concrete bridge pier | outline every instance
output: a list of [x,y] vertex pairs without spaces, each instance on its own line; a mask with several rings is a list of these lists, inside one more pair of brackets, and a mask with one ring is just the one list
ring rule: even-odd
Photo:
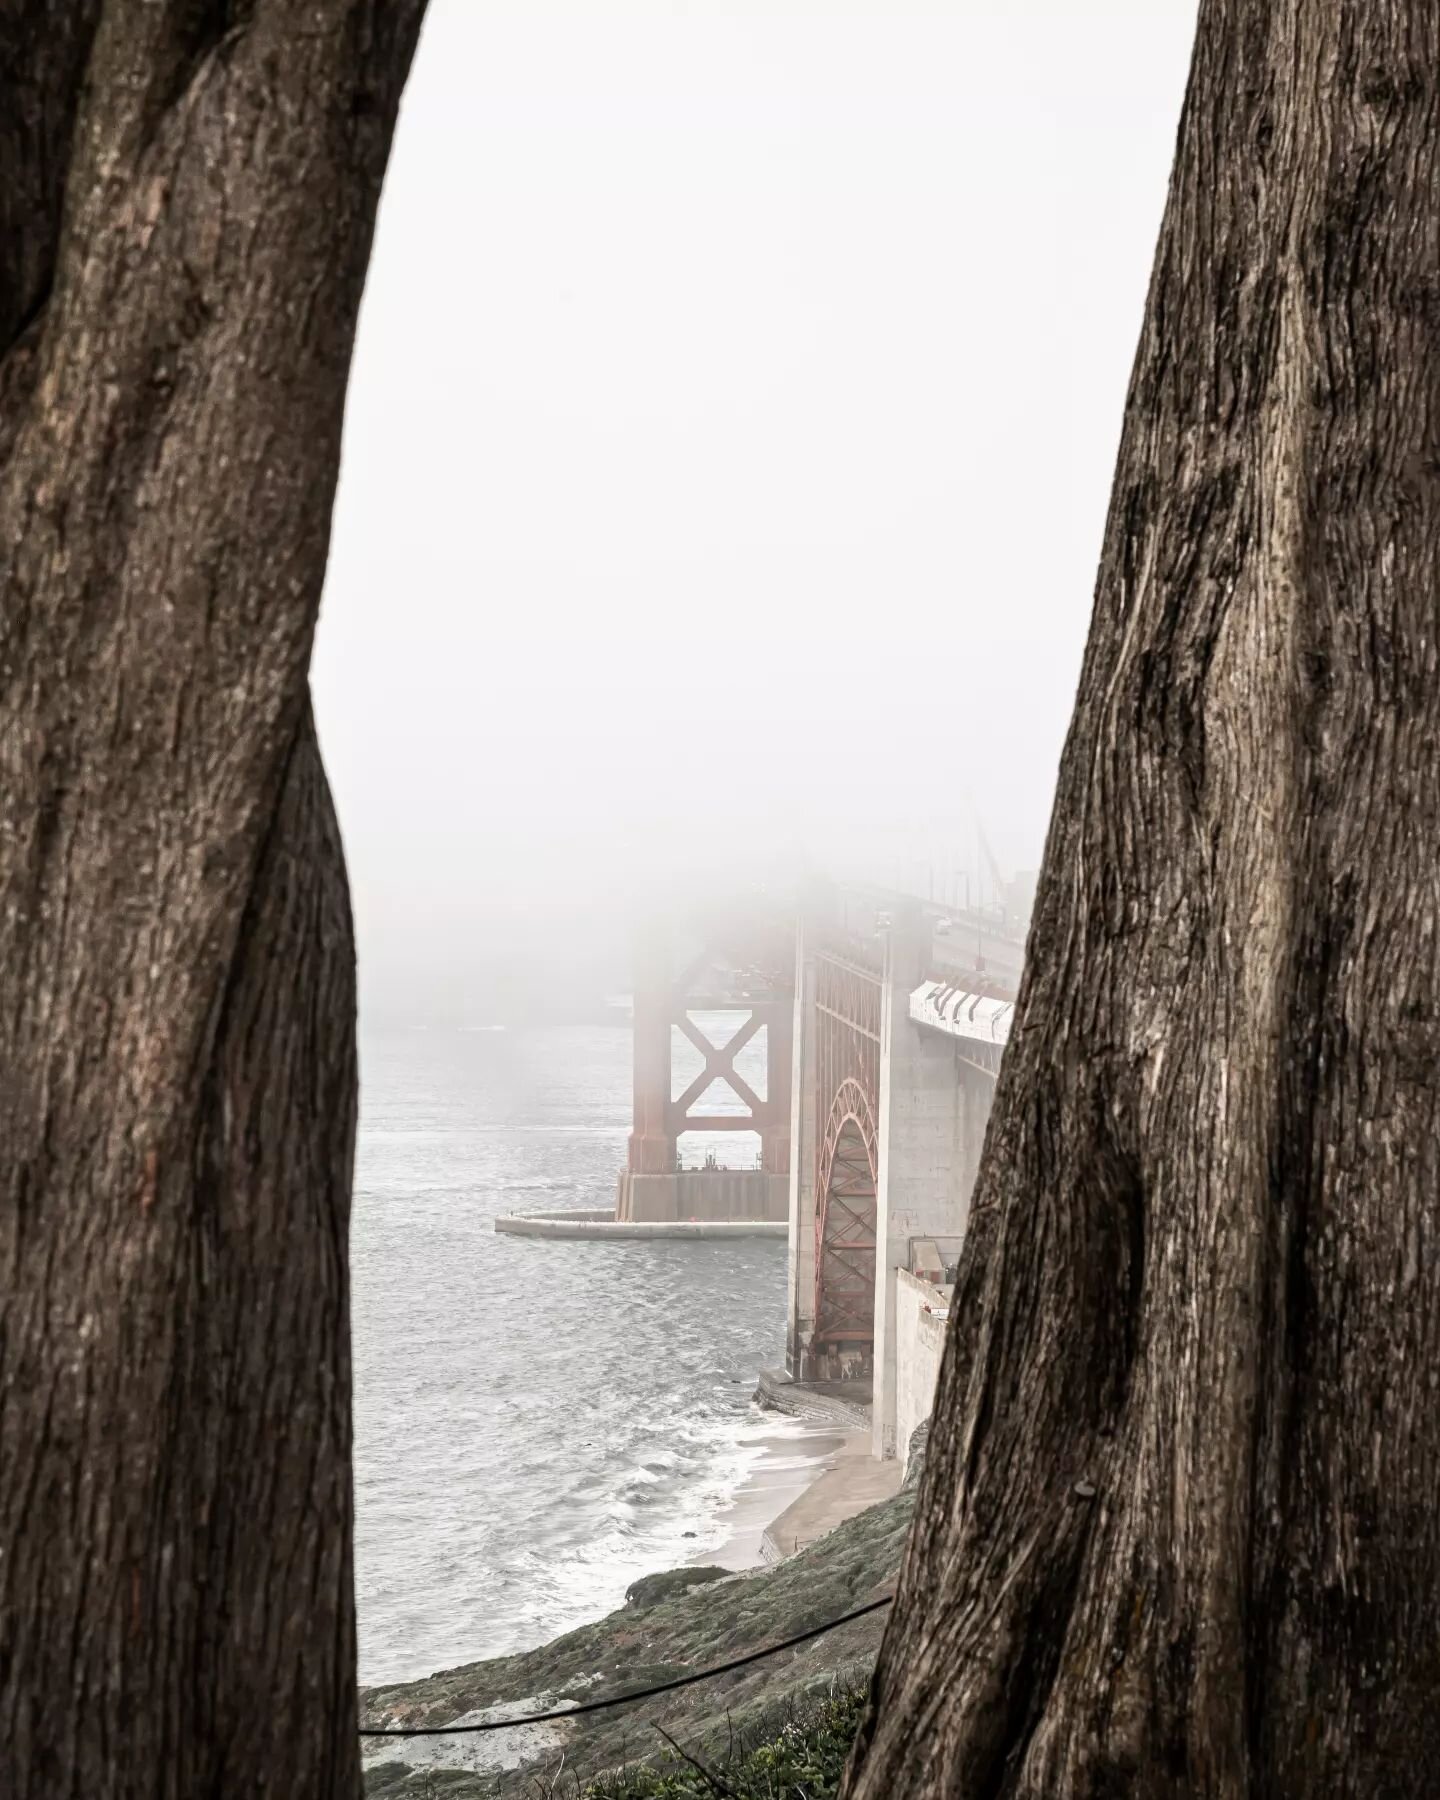
[[958,1261],[1024,946],[997,935],[989,918],[877,892],[841,890],[803,913],[796,951],[790,1126],[788,1376],[869,1411],[874,1453],[883,1459],[902,1454],[912,1426],[928,1415],[949,1300],[948,1273]]
[[967,1103],[968,1085],[958,1079],[954,1045],[912,1023],[909,997],[927,974],[932,950],[931,923],[917,906],[894,914],[886,951],[882,992],[876,1200],[876,1272],[874,1326],[873,1449],[876,1457],[894,1457],[904,1449],[897,1441],[897,1371],[896,1311],[898,1270],[911,1271],[918,1242],[936,1244],[947,1262],[954,1261],[964,1236],[979,1145],[974,1141],[976,1123],[983,1136],[984,1122]]

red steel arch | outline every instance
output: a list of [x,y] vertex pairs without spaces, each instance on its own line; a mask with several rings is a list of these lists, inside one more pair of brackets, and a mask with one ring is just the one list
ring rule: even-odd
[[845,1079],[832,1102],[817,1170],[815,1331],[811,1347],[820,1373],[835,1378],[862,1378],[872,1373],[877,1245],[876,1225],[877,1133],[873,1102],[857,1079]]
[[808,1357],[811,1378],[869,1380],[873,1367],[873,1315],[877,1265],[876,1224],[877,1132],[882,965],[871,944],[834,936],[820,947],[816,962],[816,1056],[815,1321]]

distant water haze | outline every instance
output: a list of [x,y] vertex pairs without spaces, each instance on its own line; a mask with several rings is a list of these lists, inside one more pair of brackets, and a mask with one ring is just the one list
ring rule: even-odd
[[357,347],[332,563],[316,658],[317,711],[352,868],[366,1012],[389,1019],[483,1010],[497,968],[520,966],[549,990],[609,974],[636,917],[660,898],[796,862],[975,860],[973,811],[1008,871],[1037,866],[1085,631],[1126,382],[1142,308],[1194,20],[1194,0],[974,4],[974,0],[614,0],[434,0],[397,139]]

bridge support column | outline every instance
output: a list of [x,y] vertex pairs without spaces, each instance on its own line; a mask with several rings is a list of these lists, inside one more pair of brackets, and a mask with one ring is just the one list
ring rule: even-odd
[[670,945],[661,932],[655,931],[637,954],[634,979],[633,1054],[633,1110],[628,1152],[628,1172],[645,1175],[672,1175],[676,1166],[676,1137],[671,1116],[673,980]]
[[[781,1224],[789,1196],[793,1006],[791,990],[793,945],[772,921],[702,934],[685,961],[676,961],[674,941],[654,926],[637,947],[634,983],[633,1062],[633,1121],[626,1166],[617,1180],[616,1218],[625,1222],[745,1219]],[[718,1164],[719,1174],[682,1172],[676,1164],[680,1137],[688,1132],[722,1133],[753,1132],[761,1139],[759,1167]],[[675,1033],[679,1032],[700,1054],[704,1066],[680,1095],[673,1094]],[[764,1096],[746,1080],[735,1059],[764,1032],[765,1058]],[[694,1014],[739,1015],[720,1043],[700,1027]]]
[[791,1101],[787,1341],[787,1370],[793,1379],[802,1379],[815,1323],[816,1175],[817,1152],[816,1029],[816,970],[812,945],[808,941],[804,915],[797,924]]
[[909,1018],[909,996],[925,977],[931,950],[930,926],[917,906],[894,914],[887,950],[882,995],[878,1135],[873,1451],[880,1458],[904,1453],[896,1441],[896,1269],[909,1267],[913,1240],[928,1238],[954,1241],[964,1236],[973,1174],[973,1108],[968,1106],[953,1047],[935,1035],[921,1031]]

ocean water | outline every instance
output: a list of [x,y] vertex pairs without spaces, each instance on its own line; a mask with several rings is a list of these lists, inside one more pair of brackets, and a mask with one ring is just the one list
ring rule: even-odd
[[526,1030],[434,1029],[364,1033],[352,1249],[360,1679],[368,1683],[417,1677],[459,1663],[530,1647],[614,1608],[636,1576],[705,1555],[726,1538],[725,1511],[762,1455],[763,1422],[752,1401],[757,1372],[784,1354],[784,1242],[616,1244],[544,1242],[496,1236],[491,1221],[502,1212],[610,1205],[630,1125],[630,1033],[620,1028],[580,1027]]

